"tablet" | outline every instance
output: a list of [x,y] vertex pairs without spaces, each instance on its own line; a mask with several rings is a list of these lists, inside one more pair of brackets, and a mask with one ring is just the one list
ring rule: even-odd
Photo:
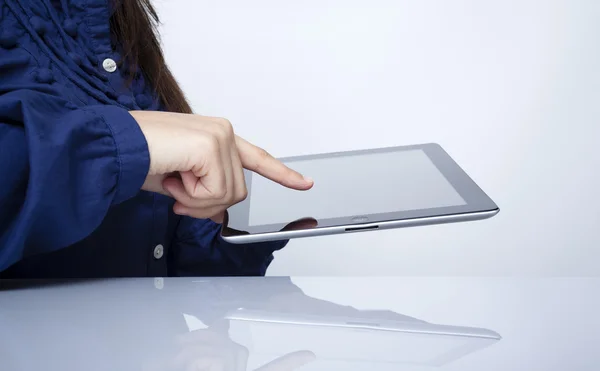
[[279,159],[286,165],[314,179],[314,185],[309,191],[299,191],[286,188],[252,172],[245,172],[248,194],[246,199],[228,209],[221,231],[222,239],[232,243],[249,243],[332,234],[347,233],[485,219],[499,213],[499,208],[485,193],[437,143],[292,157]]
[[[355,365],[357,369],[374,368],[378,370],[386,369],[397,370],[410,365],[416,368],[443,366],[469,354],[490,346],[503,339],[497,332],[484,328],[444,325],[415,320],[402,321],[379,318],[375,315],[356,318],[298,315],[251,310],[241,308],[228,314],[230,339],[245,346],[258,363],[298,351],[308,351],[314,354],[318,362],[313,366],[315,370],[332,369],[354,369],[350,367],[332,367],[342,365]],[[323,368],[323,362],[327,363],[332,368]],[[301,369],[312,370],[310,364]]]

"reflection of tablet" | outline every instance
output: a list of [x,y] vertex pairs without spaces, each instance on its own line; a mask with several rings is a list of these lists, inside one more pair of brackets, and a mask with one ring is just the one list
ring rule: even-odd
[[[222,235],[226,240],[235,243],[246,243],[321,235],[484,219],[495,215],[499,210],[497,206],[450,157],[441,147],[435,144],[409,146],[295,157],[280,159],[288,166],[315,179],[314,187],[307,191],[297,191],[285,188],[254,173],[246,172],[246,180],[249,193],[247,199],[229,209]],[[300,223],[296,222],[308,218],[315,223]]]
[[[388,364],[391,369],[397,370],[398,365],[431,366],[441,366],[475,351],[488,346],[501,339],[499,334],[487,329],[433,324],[421,321],[398,321],[333,317],[286,315],[239,309],[228,316],[230,323],[230,336],[232,340],[246,347],[259,363],[297,351],[306,350],[313,352],[317,357],[320,367],[325,362],[330,366],[368,363],[373,364],[377,363],[377,370],[382,370],[380,364]],[[311,370],[310,365],[302,369]]]

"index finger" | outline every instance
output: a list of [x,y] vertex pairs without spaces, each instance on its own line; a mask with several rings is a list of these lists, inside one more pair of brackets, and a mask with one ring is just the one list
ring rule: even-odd
[[296,171],[291,169],[278,160],[273,157],[266,151],[252,144],[241,138],[236,136],[236,145],[244,168],[250,170],[286,187],[298,190],[309,190],[313,185],[313,180],[304,176]]

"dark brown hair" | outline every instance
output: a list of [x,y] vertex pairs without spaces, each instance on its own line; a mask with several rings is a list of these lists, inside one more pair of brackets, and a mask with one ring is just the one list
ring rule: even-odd
[[137,68],[141,71],[147,81],[152,87],[167,110],[172,112],[191,113],[191,108],[176,80],[166,64],[160,43],[158,31],[159,18],[150,0],[112,0],[114,10],[110,20],[111,30],[118,43],[123,50],[123,59],[130,67],[132,78]]

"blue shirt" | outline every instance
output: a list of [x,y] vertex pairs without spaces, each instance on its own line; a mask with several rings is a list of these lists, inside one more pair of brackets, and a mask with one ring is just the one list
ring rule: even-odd
[[[167,276],[198,275],[263,275],[272,259],[272,253],[285,245],[286,241],[241,246],[226,244],[219,236],[220,226],[210,221],[177,216],[172,211],[173,200],[161,195],[140,191],[149,167],[149,155],[146,140],[128,110],[162,110],[161,105],[139,72],[132,84],[128,83],[128,66],[120,63],[121,57],[111,41],[109,21],[111,10],[108,0],[0,0],[0,278]],[[104,63],[116,60],[118,67],[115,71]]]

